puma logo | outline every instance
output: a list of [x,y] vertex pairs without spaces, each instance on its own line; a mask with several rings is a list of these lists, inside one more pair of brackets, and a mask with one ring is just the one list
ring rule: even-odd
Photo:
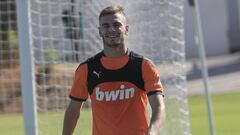
[[97,75],[98,78],[100,78],[100,75],[101,71],[100,70],[98,74],[96,71],[93,71],[93,74]]

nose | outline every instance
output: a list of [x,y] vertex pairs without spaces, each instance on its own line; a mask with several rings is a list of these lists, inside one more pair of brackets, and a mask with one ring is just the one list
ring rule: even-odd
[[110,26],[109,29],[110,32],[115,32],[116,30],[117,29],[113,26]]

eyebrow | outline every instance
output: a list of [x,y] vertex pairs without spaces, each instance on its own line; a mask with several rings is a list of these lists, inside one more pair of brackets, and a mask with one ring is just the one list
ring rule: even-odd
[[101,24],[101,26],[108,25],[110,25],[108,23],[105,23]]
[[[122,24],[122,22],[118,20],[116,20],[112,23],[114,24],[118,23],[116,24]],[[102,26],[107,25],[111,25],[107,22],[105,22],[100,25]]]

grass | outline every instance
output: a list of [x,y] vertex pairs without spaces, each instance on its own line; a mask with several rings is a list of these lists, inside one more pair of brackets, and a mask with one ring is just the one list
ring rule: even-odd
[[15,135],[20,134],[18,135],[23,135],[23,127],[24,129],[23,124],[24,124],[23,121],[23,117],[21,115],[17,114],[12,114],[8,115],[6,114],[2,115],[1,113],[0,118],[0,134],[3,135]]
[[[64,113],[56,113],[42,114],[40,113],[38,118],[38,122],[40,135],[60,135],[62,130],[63,121]],[[24,135],[24,129],[23,116],[19,114],[1,114],[0,117],[0,135]],[[90,126],[91,128],[91,123],[90,119],[91,115],[89,112],[90,111],[82,111],[81,114],[80,121],[77,126],[75,132],[76,135],[91,135],[91,131]]]
[[[216,135],[239,135],[240,131],[239,124],[240,126],[240,93],[230,93],[228,94],[214,95],[212,99],[214,114],[214,119],[216,131]],[[209,131],[210,131],[208,122],[207,111],[204,97],[200,96],[194,96],[189,98],[189,99],[190,120],[192,133],[194,135],[210,135]]]
[[[227,94],[215,95],[212,98],[216,131],[216,135],[239,135],[240,131],[239,124],[240,126],[240,93],[231,93]],[[189,100],[190,120],[191,124],[192,135],[210,135],[209,130],[208,122],[206,105],[205,104],[205,100],[203,96],[191,96]],[[61,134],[62,126],[63,113],[57,113],[52,114],[50,113],[47,115],[39,114],[39,122],[38,122],[40,129],[40,134],[45,135],[54,135]],[[18,114],[0,114],[0,135],[23,135],[23,117]],[[84,135],[91,135],[91,123],[89,120],[91,116],[87,111],[82,111],[80,123],[77,125],[75,134]],[[46,124],[46,122],[47,121],[50,123]]]

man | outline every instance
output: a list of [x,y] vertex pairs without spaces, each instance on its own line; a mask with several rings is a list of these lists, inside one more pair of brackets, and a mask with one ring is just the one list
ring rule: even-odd
[[[77,69],[75,73],[75,78],[70,95],[71,101],[66,111],[64,120],[63,135],[72,135],[78,119],[80,115],[80,110],[84,101],[89,97],[91,98],[93,122],[93,135],[157,135],[162,125],[165,118],[165,108],[162,94],[163,90],[157,70],[149,60],[131,51],[129,51],[125,45],[124,40],[128,32],[127,20],[123,8],[120,6],[111,6],[102,10],[99,17],[99,33],[103,40],[103,44],[104,50],[81,64]],[[149,101],[152,111],[152,115],[149,125],[147,122],[147,110],[146,112],[147,101]]]

